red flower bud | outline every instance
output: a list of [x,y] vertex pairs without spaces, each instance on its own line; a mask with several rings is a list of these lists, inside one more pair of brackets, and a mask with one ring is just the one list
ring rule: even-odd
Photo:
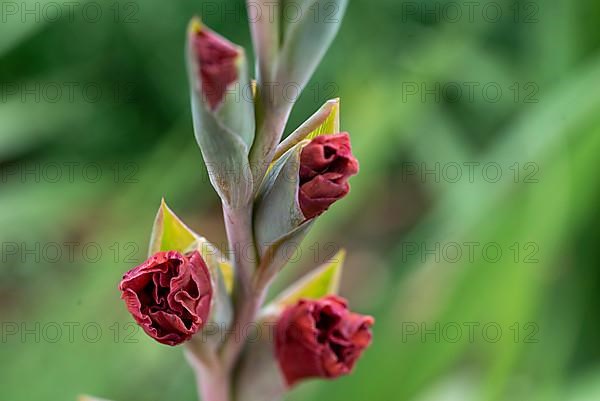
[[201,329],[208,319],[213,292],[208,269],[198,250],[184,255],[174,251],[156,253],[142,264],[126,273],[119,286],[128,309],[136,321],[148,335],[161,343],[173,346],[188,340]]
[[307,219],[317,216],[327,210],[330,205],[347,194],[350,189],[348,182],[348,178],[358,173],[358,162],[352,154],[348,132],[338,134],[318,136],[303,148],[300,158],[300,179],[299,202],[301,210]]
[[238,70],[236,66],[236,60],[238,56],[238,51],[234,45],[222,37],[211,31],[200,27],[192,33],[192,45],[200,67],[200,77],[203,94],[207,100],[211,109],[214,110],[222,101],[228,86],[238,80]]
[[329,296],[319,300],[301,300],[294,306],[288,307],[282,314],[277,323],[275,335],[275,351],[281,369],[289,386],[302,379],[314,377],[327,378],[334,378],[351,372],[355,363],[364,349],[370,345],[372,337],[370,327],[375,323],[372,317],[350,312],[347,308],[347,301],[340,297],[334,296]]

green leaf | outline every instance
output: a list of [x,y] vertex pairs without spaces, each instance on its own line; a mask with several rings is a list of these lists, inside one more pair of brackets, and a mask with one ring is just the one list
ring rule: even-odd
[[276,242],[296,228],[306,220],[300,208],[298,201],[300,156],[303,143],[299,143],[276,161],[269,170],[257,197],[254,217],[255,233],[259,249],[263,253],[271,244]]
[[213,114],[207,111],[201,104],[201,95],[193,92],[191,98],[194,133],[204,159],[211,184],[222,200],[233,209],[247,203],[253,194],[253,178],[248,157],[250,147],[234,132],[229,129]]
[[340,101],[338,97],[327,101],[321,108],[310,117],[283,141],[277,148],[274,158],[276,160],[298,143],[306,139],[309,140],[321,135],[335,134],[340,132]]
[[177,217],[167,205],[163,197],[158,213],[156,216],[152,232],[149,249],[149,256],[161,251],[167,251],[174,250],[183,253],[187,251],[196,241],[198,236]]
[[150,242],[149,251],[149,256],[161,251],[168,251],[173,250],[184,253],[197,249],[203,257],[212,273],[222,277],[227,293],[230,293],[233,285],[233,265],[217,248],[205,238],[197,234],[178,218],[162,198],[160,207],[155,219]]
[[273,15],[264,11],[274,4],[272,0],[256,0],[248,6],[254,10],[252,18],[250,18],[250,30],[252,35],[255,57],[257,62],[256,67],[256,75],[261,77],[263,81],[272,81],[274,78],[274,70],[276,70],[280,39],[280,17],[277,12]]
[[[248,149],[253,145],[255,131],[255,123],[253,89],[250,79],[247,59],[244,48],[235,44],[213,31],[196,16],[190,23],[188,33],[187,60],[190,83],[192,92],[198,96],[200,103],[196,106],[200,107],[211,115],[229,131],[240,139]],[[190,38],[201,31],[207,32],[225,42],[235,49],[237,53],[235,64],[237,71],[237,79],[227,87],[221,104],[213,111],[206,101],[207,97],[202,95],[202,81],[198,79],[200,63]]]
[[262,252],[261,257],[261,265],[266,267],[259,274],[259,283],[268,284],[271,280],[287,263],[290,257],[289,249],[297,249],[308,232],[314,223],[315,218],[304,222],[294,229],[266,247]]
[[210,29],[201,23],[196,17],[190,24],[188,35],[187,62],[191,96],[191,105],[195,136],[202,153],[208,172],[211,183],[222,200],[229,206],[234,208],[247,204],[253,196],[253,178],[248,156],[254,140],[255,128],[254,104],[244,48],[232,44],[237,50],[238,56],[236,62],[238,79],[227,87],[223,101],[215,111],[211,108],[202,92],[201,81],[198,77],[200,68],[191,39],[193,35],[201,30],[206,31]]
[[311,272],[299,280],[283,292],[264,309],[264,314],[271,314],[287,306],[295,304],[301,299],[319,299],[330,294],[338,293],[342,270],[346,252],[341,248],[329,261]]
[[[278,78],[277,82],[293,82],[303,89],[326,52],[340,27],[347,4],[347,0],[312,0],[294,4],[300,8],[299,12],[302,17],[296,20],[284,19],[283,30],[283,44],[279,55]],[[316,10],[328,10],[331,12],[313,12]],[[283,8],[286,1],[284,0]]]
[[331,107],[330,111],[325,120],[316,128],[309,133],[304,139],[313,139],[318,136],[325,135],[331,135],[340,132],[340,117],[339,113],[340,111],[339,98],[326,102],[326,106],[327,105]]

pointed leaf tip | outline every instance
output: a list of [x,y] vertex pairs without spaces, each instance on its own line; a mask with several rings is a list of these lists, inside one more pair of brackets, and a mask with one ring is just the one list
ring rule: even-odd
[[318,136],[325,135],[330,135],[335,134],[340,132],[340,101],[339,97],[334,99],[330,100],[325,104],[329,107],[329,113],[321,125],[320,125],[307,135],[305,139],[313,139]]
[[160,207],[156,216],[152,232],[149,249],[149,254],[151,255],[157,252],[162,251],[175,250],[181,252],[185,252],[190,246],[194,244],[197,238],[196,234],[180,220],[168,206],[164,198],[162,198]]
[[284,140],[280,144],[277,148],[274,158],[275,161],[286,152],[297,144],[304,140],[311,140],[318,136],[335,134],[340,132],[340,98],[335,98],[327,101],[311,116]]
[[191,33],[200,33],[202,29],[202,22],[200,18],[201,17],[195,16],[191,19],[189,27]]
[[335,294],[339,291],[342,269],[346,253],[344,249],[340,249],[330,260],[305,276],[292,285],[278,296],[264,311],[270,312],[294,304],[301,299],[319,299],[327,295]]
[[155,219],[150,242],[149,251],[149,256],[161,251],[169,251],[173,250],[183,253],[196,249],[200,251],[201,254],[212,270],[218,267],[222,274],[225,287],[230,293],[233,285],[233,267],[230,261],[211,243],[205,238],[196,233],[183,222],[169,207],[163,197]]

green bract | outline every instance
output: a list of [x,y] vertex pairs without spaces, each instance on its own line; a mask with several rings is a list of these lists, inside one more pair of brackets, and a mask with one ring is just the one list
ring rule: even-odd
[[312,225],[314,219],[307,220],[302,213],[298,200],[300,157],[303,147],[313,138],[319,135],[333,134],[339,131],[339,99],[334,99],[327,102],[280,145],[277,153],[284,153],[275,160],[269,169],[260,188],[255,204],[254,219],[254,228],[257,246],[261,256],[269,260],[270,271],[262,273],[269,278],[287,263],[289,247],[298,247]]
[[[200,76],[200,63],[192,40],[200,31],[207,31],[216,36],[209,28],[201,24],[200,19],[193,19],[188,30],[187,62],[190,85],[192,112],[195,136],[205,161],[211,183],[223,201],[234,208],[247,204],[250,200],[253,192],[252,174],[248,156],[255,136],[254,104],[244,49],[227,42],[238,51],[235,63],[237,79],[225,88],[224,96],[219,105],[214,110],[208,103],[208,89],[202,87]],[[220,36],[220,40],[227,41]]]
[[326,52],[338,31],[347,5],[347,0],[282,0],[282,7],[286,7],[286,3],[293,3],[298,10],[300,17],[295,19],[283,18],[281,45],[278,60],[278,67],[277,74],[278,82],[290,82],[304,88],[310,78]]
[[331,259],[302,278],[290,286],[279,295],[268,305],[263,308],[262,314],[266,316],[277,313],[283,308],[294,304],[301,299],[319,299],[325,296],[338,293],[343,265],[346,253],[343,249],[337,252]]

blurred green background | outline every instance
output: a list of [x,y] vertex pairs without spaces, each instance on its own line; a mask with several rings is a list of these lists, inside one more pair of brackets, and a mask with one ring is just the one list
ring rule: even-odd
[[[278,283],[279,288],[343,246],[349,250],[342,290],[356,310],[376,316],[375,341],[352,375],[333,382],[310,381],[291,392],[288,400],[401,401],[537,400],[600,401],[600,275],[598,271],[600,138],[600,2],[586,0],[448,2],[444,1],[351,0],[340,33],[296,106],[286,132],[290,132],[329,98],[341,96],[342,128],[352,133],[354,151],[361,163],[361,173],[352,180],[352,193],[322,217]],[[208,25],[249,50],[249,34],[242,1],[75,1],[71,12],[56,1],[1,1],[0,43],[0,390],[3,401],[72,400],[82,392],[118,401],[194,400],[195,383],[180,349],[161,346],[134,329],[116,288],[122,274],[144,259],[152,221],[162,196],[188,224],[217,244],[225,243],[219,202],[211,187],[192,133],[183,51],[185,26],[193,14],[201,14]]]

